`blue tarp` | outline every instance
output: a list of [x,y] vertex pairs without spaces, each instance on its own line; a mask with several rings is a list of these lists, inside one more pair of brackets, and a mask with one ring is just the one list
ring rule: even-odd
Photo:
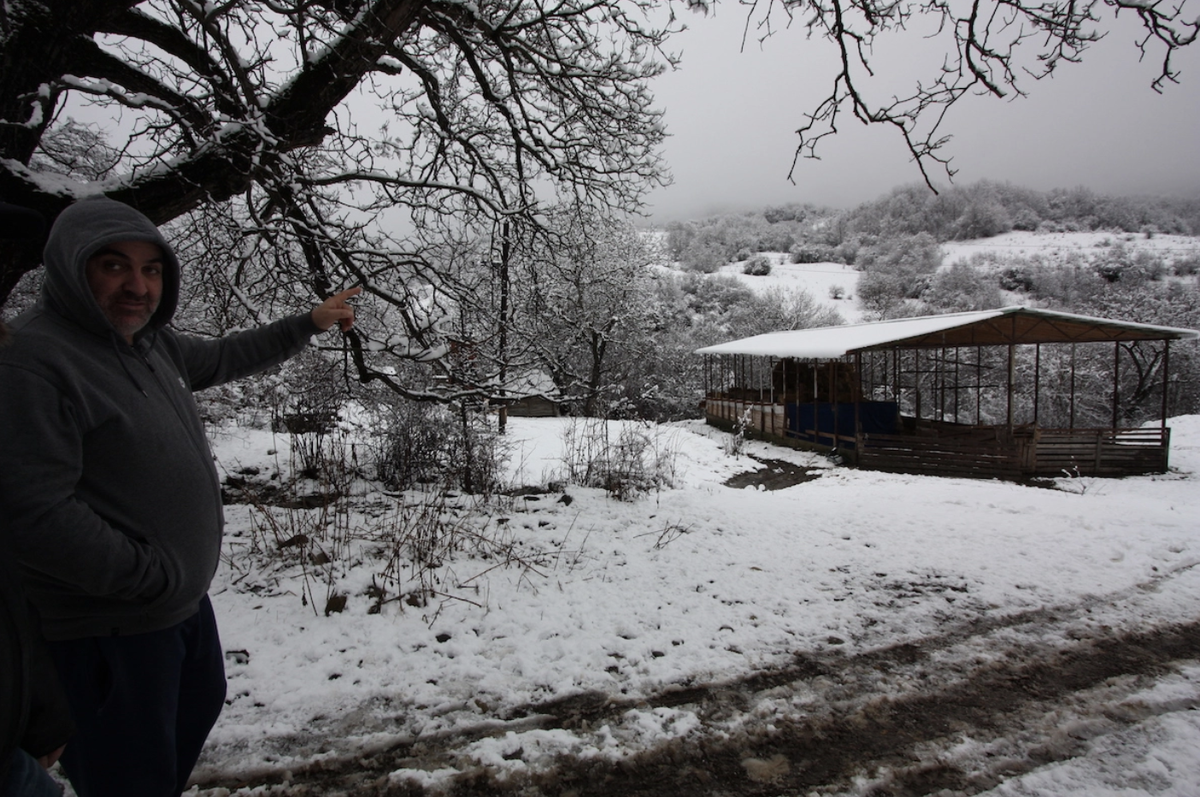
[[[789,436],[833,446],[834,441],[827,436],[834,433],[852,439],[855,435],[855,403],[787,404],[785,410]],[[858,408],[862,433],[896,433],[898,421],[898,404],[894,402],[861,402]],[[853,448],[853,442],[842,442],[842,447]],[[814,429],[820,434],[815,437],[806,431]]]

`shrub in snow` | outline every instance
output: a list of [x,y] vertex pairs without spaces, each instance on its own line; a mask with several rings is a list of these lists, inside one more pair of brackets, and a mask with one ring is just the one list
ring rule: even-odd
[[[602,488],[619,500],[631,500],[641,494],[653,490],[673,487],[675,480],[675,464],[677,453],[673,444],[664,439],[660,427],[650,424],[626,422],[616,425],[604,419],[582,419],[569,425],[564,429],[564,481],[581,486]],[[616,430],[615,440],[611,434]]]
[[803,243],[793,247],[790,254],[793,263],[804,264],[827,262],[843,262],[840,254],[831,246],[825,244]]
[[759,276],[765,276],[770,274],[772,267],[771,257],[761,253],[754,255],[747,260],[743,267],[743,272],[748,275]]
[[402,401],[386,410],[386,431],[375,455],[375,466],[378,479],[391,489],[409,489],[423,485],[438,485],[451,489],[459,489],[475,494],[489,494],[497,488],[502,454],[495,433],[480,414],[466,408],[453,409],[440,405]]
[[751,413],[750,409],[746,409],[735,425],[735,430],[725,441],[723,447],[725,453],[730,456],[739,456],[744,453],[746,437],[746,429],[750,425],[751,417]]
[[999,287],[1005,291],[1028,293],[1032,292],[1035,284],[1033,270],[1029,267],[1023,266],[1009,266],[1001,270],[997,276]]
[[1173,265],[1173,271],[1176,276],[1193,276],[1200,273],[1200,257],[1193,256],[1175,261]]

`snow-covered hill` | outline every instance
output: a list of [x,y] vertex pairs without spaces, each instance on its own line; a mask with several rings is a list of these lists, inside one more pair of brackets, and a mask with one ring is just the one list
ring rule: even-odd
[[[998,258],[1040,256],[1049,264],[1069,262],[1071,257],[1100,255],[1120,245],[1132,256],[1144,251],[1159,256],[1168,264],[1187,259],[1200,259],[1200,237],[1101,232],[1079,232],[1047,233],[1014,231],[986,239],[942,243],[943,268],[984,253]],[[857,323],[865,319],[856,299],[859,271],[840,263],[791,264],[786,253],[766,253],[772,260],[772,272],[764,277],[744,274],[745,261],[729,264],[718,270],[720,274],[732,276],[758,292],[778,289],[807,291],[815,300],[838,310],[847,323]]]

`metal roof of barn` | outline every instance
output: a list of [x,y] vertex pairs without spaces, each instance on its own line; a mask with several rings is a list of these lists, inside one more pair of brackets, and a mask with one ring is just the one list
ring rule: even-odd
[[1200,338],[1200,331],[1099,318],[1018,306],[997,309],[891,320],[879,322],[768,333],[699,349],[698,354],[733,354],[812,359],[837,359],[853,353],[901,348],[931,348],[1050,343],[1069,343],[1186,339]]

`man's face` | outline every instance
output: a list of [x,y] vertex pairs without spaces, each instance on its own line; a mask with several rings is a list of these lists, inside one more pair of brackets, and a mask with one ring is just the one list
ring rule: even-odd
[[124,241],[107,245],[88,258],[86,265],[86,275],[89,286],[101,309],[114,328],[127,342],[132,343],[134,334],[147,324],[159,305],[163,284],[163,252],[157,244],[138,241]]

